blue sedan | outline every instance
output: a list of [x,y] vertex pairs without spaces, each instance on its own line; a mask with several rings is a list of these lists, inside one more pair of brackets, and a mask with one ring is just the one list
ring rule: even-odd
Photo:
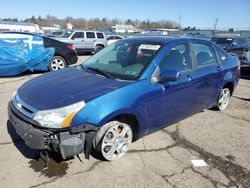
[[121,40],[105,48],[90,58],[81,65],[46,74],[27,82],[17,90],[9,104],[9,119],[18,133],[30,148],[53,151],[61,154],[63,160],[83,152],[88,159],[90,153],[93,148],[107,160],[115,160],[123,156],[132,142],[142,137],[186,118],[207,108],[216,108],[221,111],[226,108],[238,82],[240,73],[240,65],[237,56],[228,53],[212,42],[200,39],[184,38],[152,37],[140,37]]

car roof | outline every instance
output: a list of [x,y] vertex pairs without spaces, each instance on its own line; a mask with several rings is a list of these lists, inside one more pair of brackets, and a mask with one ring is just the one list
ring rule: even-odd
[[190,41],[203,42],[207,42],[211,43],[210,41],[206,39],[202,39],[189,37],[179,37],[163,36],[141,36],[137,37],[130,37],[123,40],[131,41],[135,41],[148,42],[153,42],[165,44],[171,41],[184,41],[182,42]]

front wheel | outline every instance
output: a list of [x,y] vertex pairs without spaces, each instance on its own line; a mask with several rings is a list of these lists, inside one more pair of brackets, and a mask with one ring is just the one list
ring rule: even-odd
[[67,64],[64,58],[60,56],[54,56],[50,62],[48,66],[49,70],[50,71],[54,71],[65,68],[67,65]]
[[114,160],[116,160],[122,157],[127,151],[128,146],[132,143],[133,133],[131,127],[127,124],[122,122],[116,121],[111,121],[103,126],[99,131],[94,141],[94,146],[97,151],[97,152],[101,153],[104,158],[109,161]]
[[229,103],[231,94],[230,90],[227,88],[223,88],[223,90],[222,88],[218,99],[217,102],[216,108],[221,111],[225,110]]
[[99,45],[95,47],[95,53],[96,53],[103,49],[103,48],[104,47]]

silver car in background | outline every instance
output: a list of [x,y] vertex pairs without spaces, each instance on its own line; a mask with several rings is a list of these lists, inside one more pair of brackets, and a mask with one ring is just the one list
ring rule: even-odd
[[124,39],[124,37],[119,35],[111,35],[107,36],[107,44],[109,45],[119,40]]

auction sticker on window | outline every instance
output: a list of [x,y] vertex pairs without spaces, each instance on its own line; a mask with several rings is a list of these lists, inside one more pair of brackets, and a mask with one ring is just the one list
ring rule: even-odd
[[157,51],[161,46],[159,45],[147,44],[144,44],[140,45],[139,49],[153,50]]

